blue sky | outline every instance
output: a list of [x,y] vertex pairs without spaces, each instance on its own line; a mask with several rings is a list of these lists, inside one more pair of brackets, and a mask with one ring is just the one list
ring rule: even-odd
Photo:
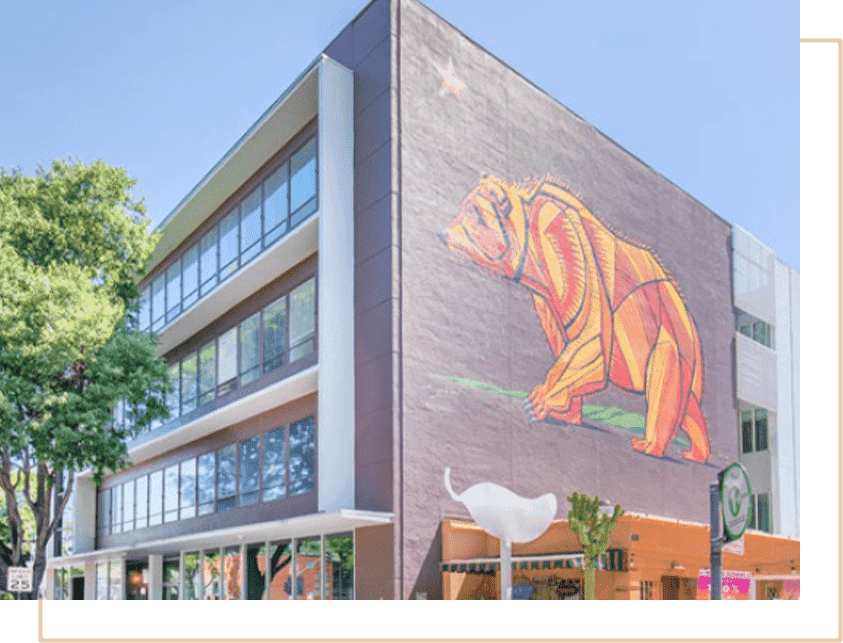
[[[427,5],[505,62],[727,220],[743,226],[775,250],[787,263],[799,267],[799,3],[795,0],[571,0],[428,0]],[[145,196],[151,219],[161,221],[300,72],[366,4],[361,0],[200,2],[127,0],[120,2],[0,2],[0,166],[32,172],[37,165],[70,155],[87,162],[98,158],[126,168],[137,181],[136,196]]]

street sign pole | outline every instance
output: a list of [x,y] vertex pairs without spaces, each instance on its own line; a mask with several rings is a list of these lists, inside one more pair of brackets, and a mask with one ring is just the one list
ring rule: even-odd
[[721,600],[722,582],[722,542],[720,520],[720,483],[710,484],[710,559],[711,581],[711,600]]

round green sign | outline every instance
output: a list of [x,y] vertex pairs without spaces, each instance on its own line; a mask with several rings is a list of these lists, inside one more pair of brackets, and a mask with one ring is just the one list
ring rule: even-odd
[[729,540],[737,540],[742,536],[749,523],[752,509],[750,500],[752,491],[748,473],[741,463],[737,462],[731,464],[723,471],[720,492],[721,509],[725,530]]

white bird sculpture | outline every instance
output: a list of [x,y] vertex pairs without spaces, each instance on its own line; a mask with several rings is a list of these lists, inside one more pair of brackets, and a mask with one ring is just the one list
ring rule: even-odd
[[460,502],[467,508],[473,520],[490,534],[500,539],[502,544],[523,543],[535,540],[547,530],[557,511],[557,499],[552,492],[533,499],[524,498],[501,486],[490,482],[478,483],[457,496],[450,483],[450,467],[446,467],[444,475],[445,485],[451,497]]

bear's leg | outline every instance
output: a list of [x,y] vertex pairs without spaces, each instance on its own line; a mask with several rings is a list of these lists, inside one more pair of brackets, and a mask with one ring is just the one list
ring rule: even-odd
[[692,446],[691,450],[682,452],[683,457],[689,460],[701,462],[705,462],[709,459],[710,453],[710,447],[708,439],[706,425],[699,407],[699,402],[694,394],[690,392],[687,406],[686,413],[682,421],[682,428],[687,434],[691,441]]
[[683,394],[687,395],[687,390],[683,391],[682,375],[678,349],[675,341],[663,326],[660,330],[658,337],[647,364],[645,387],[645,393],[647,404],[647,412],[645,426],[645,439],[631,439],[633,449],[658,457],[663,457],[667,447],[676,435],[684,411]]

